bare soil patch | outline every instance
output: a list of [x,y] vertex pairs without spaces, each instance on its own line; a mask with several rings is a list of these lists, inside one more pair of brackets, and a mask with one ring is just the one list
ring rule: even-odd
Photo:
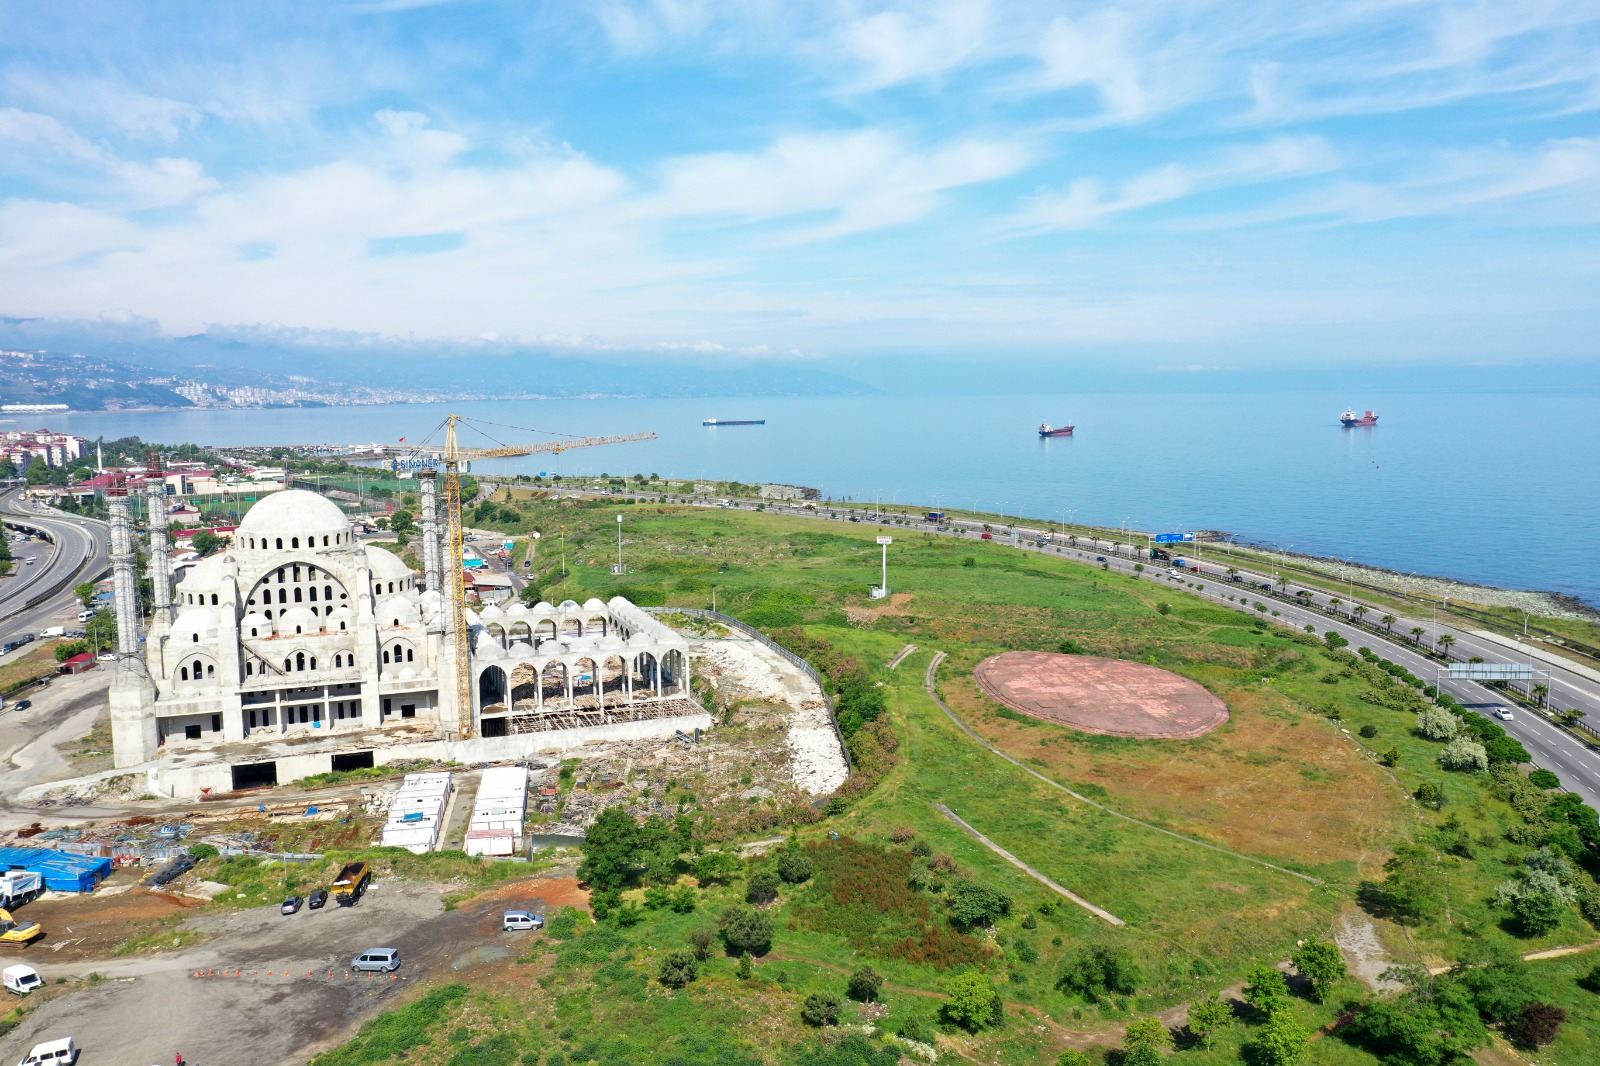
[[1034,652],[1008,652],[984,659],[974,670],[975,680],[991,698],[1021,713],[1091,733],[1140,738],[1192,738],[1204,735],[1228,720],[1227,706],[1195,681],[1156,667],[1100,657]]

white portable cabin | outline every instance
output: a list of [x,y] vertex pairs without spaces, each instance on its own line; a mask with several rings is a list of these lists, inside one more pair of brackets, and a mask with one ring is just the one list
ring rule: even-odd
[[511,829],[475,829],[467,831],[465,839],[465,851],[468,856],[509,856],[515,853],[517,833]]
[[433,850],[437,841],[437,826],[417,828],[394,826],[385,826],[382,836],[382,845],[388,847],[401,847],[411,851],[415,854],[424,854]]

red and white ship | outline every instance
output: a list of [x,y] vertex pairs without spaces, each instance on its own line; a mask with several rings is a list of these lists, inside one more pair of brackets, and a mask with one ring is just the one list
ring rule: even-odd
[[1039,426],[1038,433],[1041,438],[1064,437],[1072,437],[1075,427],[1071,425],[1053,427],[1046,421]]
[[1341,425],[1345,427],[1376,426],[1379,416],[1371,410],[1367,410],[1361,415],[1357,415],[1354,409],[1347,409],[1340,417]]

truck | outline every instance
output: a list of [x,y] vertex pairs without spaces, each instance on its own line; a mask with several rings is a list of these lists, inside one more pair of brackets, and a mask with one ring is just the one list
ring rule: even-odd
[[369,886],[371,879],[371,872],[369,864],[363,860],[345,864],[331,885],[333,895],[341,907],[348,907],[356,904]]
[[43,934],[43,929],[38,923],[16,920],[8,910],[0,909],[0,943],[13,944],[28,944]]
[[41,895],[44,890],[43,878],[41,874],[18,868],[13,868],[0,875],[0,908],[11,909],[31,901]]

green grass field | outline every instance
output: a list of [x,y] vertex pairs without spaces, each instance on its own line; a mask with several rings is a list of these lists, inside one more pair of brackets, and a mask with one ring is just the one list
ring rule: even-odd
[[[1440,770],[1438,745],[1413,733],[1414,692],[1347,653],[1162,585],[1107,573],[1092,563],[894,530],[888,601],[866,595],[878,576],[877,527],[833,527],[773,514],[519,499],[517,533],[544,532],[535,575],[544,600],[621,594],[649,605],[718,608],[771,631],[797,626],[867,669],[886,697],[897,752],[883,779],[837,814],[798,831],[823,848],[830,832],[879,846],[910,834],[953,868],[1012,897],[1012,912],[981,937],[986,971],[1008,1002],[1006,1026],[974,1037],[948,1029],[940,1049],[973,1062],[1048,1063],[1079,1034],[1110,1033],[1129,1019],[1237,985],[1250,966],[1287,958],[1300,938],[1330,938],[1401,843],[1421,842],[1436,856],[1443,903],[1404,928],[1377,912],[1372,920],[1395,962],[1448,965],[1474,944],[1500,943],[1522,953],[1595,939],[1575,907],[1539,937],[1521,937],[1490,899],[1531,848],[1506,839],[1523,820],[1487,775]],[[659,957],[732,897],[732,889],[709,890],[693,916],[653,910],[631,929],[608,922],[551,955],[526,960],[528,980],[515,988],[474,989],[450,1006],[479,1019],[455,1032],[444,1022],[404,1061],[541,1063],[650,1061],[790,1063],[814,1040],[797,1015],[807,991],[842,992],[843,974],[867,961],[888,980],[889,1026],[906,1013],[932,1020],[950,973],[921,953],[841,935],[811,921],[823,890],[815,883],[786,892],[774,911],[774,948],[748,981],[735,977],[733,960],[714,956],[689,989],[672,993],[652,980]],[[1093,737],[1020,717],[989,702],[970,681],[970,669],[987,654],[1014,649],[1052,650],[1067,640],[1086,651],[1160,665],[1200,682],[1228,703],[1232,720],[1210,735],[1186,742]],[[1573,1013],[1558,1045],[1535,1056],[1540,1063],[1591,1062],[1600,1013],[1576,983],[1582,955],[1533,966],[1542,997]],[[1137,993],[1094,1004],[1055,989],[1055,978],[1069,955],[1097,944],[1128,952],[1145,974]],[[991,742],[1047,777],[1124,813],[1239,853],[1232,856],[1128,822],[1054,789],[971,741],[924,691],[924,673],[934,652],[945,651],[939,687],[956,712]],[[936,813],[942,803],[1025,862],[1128,923],[1116,929],[1057,897]],[[1250,1026],[1226,1029],[1213,1049],[1185,1048],[1174,1062],[1235,1063]],[[1351,979],[1324,1006],[1299,1000],[1293,1010],[1313,1029],[1333,1023],[1342,1004],[1366,993]],[[1305,1062],[1336,1064],[1379,1061],[1336,1035],[1313,1041]],[[517,1056],[463,1059],[453,1050],[492,1039],[491,1018],[503,1018]],[[629,575],[610,575],[616,512],[625,514]],[[1410,798],[1425,783],[1444,795],[1438,812]],[[885,664],[908,642],[920,649],[891,673]],[[566,527],[565,575],[551,537]],[[1261,865],[1260,859],[1309,874],[1321,885]],[[395,1058],[324,1058],[325,1063],[399,1061]],[[1393,748],[1397,765],[1382,767],[1375,755]],[[884,924],[910,920],[886,909]]]

